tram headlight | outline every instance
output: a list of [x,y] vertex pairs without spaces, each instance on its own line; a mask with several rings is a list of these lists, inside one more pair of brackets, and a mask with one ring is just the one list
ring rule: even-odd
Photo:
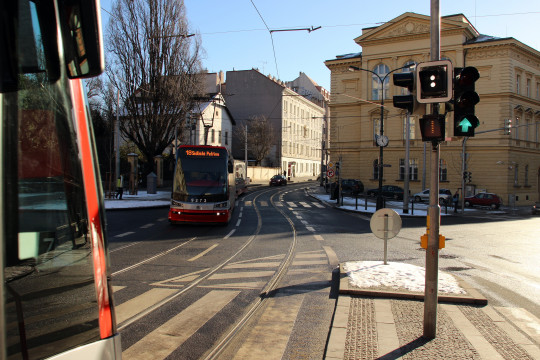
[[227,209],[229,204],[229,202],[227,201],[225,202],[217,203],[214,205],[214,209]]

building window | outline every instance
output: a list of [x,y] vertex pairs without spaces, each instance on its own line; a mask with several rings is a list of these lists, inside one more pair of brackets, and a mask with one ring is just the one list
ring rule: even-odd
[[528,182],[529,172],[529,165],[525,165],[524,181],[524,185],[527,186],[529,186],[529,180]]
[[514,121],[512,125],[513,131],[512,131],[514,139],[519,140],[519,127],[520,117],[518,117],[516,116]]
[[526,81],[526,93],[527,97],[531,97],[530,89],[531,85],[531,81],[532,80],[528,79]]
[[225,145],[228,145],[228,131],[226,131],[225,134]]
[[516,75],[516,93],[519,94],[520,94],[520,87],[521,77],[520,75]]
[[215,141],[215,131],[216,130],[212,129],[211,134],[211,143],[214,143]]
[[[382,100],[382,94],[380,94],[381,88],[381,83],[379,79],[376,75],[372,74],[372,100]],[[389,67],[383,64],[380,64],[375,67],[374,72],[382,78],[389,72]],[[389,77],[384,78],[384,87],[383,91],[385,100],[389,98],[389,90],[388,92],[389,84]]]
[[[415,119],[414,117],[410,117],[409,120],[409,138],[410,140],[414,140],[415,138]],[[406,136],[407,132],[406,127],[407,121],[405,116],[403,119],[403,140],[406,140]]]
[[378,159],[377,159],[373,161],[373,179],[379,179],[379,172]]
[[447,178],[447,164],[445,160],[441,159],[440,158],[439,171],[439,181],[448,181]]
[[537,83],[536,86],[536,99],[539,100],[540,100],[540,83]]
[[520,165],[516,164],[514,166],[514,186],[518,186],[519,183],[518,180],[519,166]]
[[[409,180],[418,180],[418,173],[417,160],[415,159],[409,159]],[[403,181],[405,178],[405,159],[400,159],[399,164],[400,162],[399,175],[399,180]]]

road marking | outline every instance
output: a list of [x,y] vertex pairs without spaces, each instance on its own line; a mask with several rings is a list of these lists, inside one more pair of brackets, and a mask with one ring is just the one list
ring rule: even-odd
[[321,235],[317,234],[315,234],[314,237],[315,239],[320,241],[324,241],[323,237]]
[[529,336],[536,342],[540,342],[540,320],[532,314],[526,310],[522,308],[500,307],[495,307],[495,309],[510,321]]
[[200,274],[209,270],[210,269],[206,268],[198,271],[183,275],[168,279],[167,279],[150,284],[150,285],[154,286],[158,286],[163,287],[161,286],[175,287],[179,288],[184,286],[183,284],[179,284],[177,283],[187,282],[191,282],[197,280],[200,276]]
[[311,205],[310,205],[305,202],[300,202],[301,205],[307,208],[311,208]]
[[162,218],[160,218],[156,220],[160,222],[165,221],[169,219],[166,217]]
[[163,359],[167,357],[195,333],[224,307],[236,297],[241,292],[237,291],[223,291],[213,290],[194,303],[189,306],[183,311],[149,334],[123,352],[122,357],[126,359]]
[[252,201],[246,201],[245,204],[247,206],[252,206]]
[[314,202],[312,203],[315,207],[320,208],[324,208],[324,205],[321,204],[317,202]]
[[144,310],[154,305],[162,300],[178,291],[177,289],[172,289],[154,288],[115,307],[116,319],[117,323],[119,324],[131,318],[140,313]]
[[258,263],[241,263],[231,264],[224,267],[224,269],[238,269],[257,268],[261,268],[276,267],[276,268],[281,264],[278,262],[262,262]]
[[274,204],[278,207],[283,207],[283,203],[281,202],[277,202]]
[[220,244],[215,244],[213,245],[207,249],[203,251],[197,255],[188,260],[189,262],[194,261],[200,258],[205,255],[212,250],[218,246]]
[[109,253],[115,252],[138,244],[140,242],[133,242],[133,243],[125,245],[126,246],[123,246],[109,250]]
[[259,282],[253,282],[231,283],[227,283],[225,284],[223,283],[211,285],[206,285],[200,286],[198,287],[205,288],[210,288],[231,289],[250,289],[248,290],[257,289],[262,289],[266,283],[266,282],[261,281]]
[[125,286],[116,286],[114,285],[112,286],[113,292],[117,292],[127,287]]
[[225,273],[221,273],[215,274],[209,277],[209,280],[219,280],[241,278],[265,277],[273,275],[276,272],[272,271],[251,271],[249,272],[243,272]]
[[233,229],[222,239],[228,239],[236,230],[237,229]]
[[154,223],[148,223],[150,224],[146,224],[142,226],[139,227],[142,229],[150,228],[150,227],[154,226]]
[[241,219],[238,219],[237,224],[236,222],[236,227],[238,227],[240,225],[241,221]]
[[295,208],[298,206],[293,202],[287,202],[287,203],[291,208]]
[[307,226],[306,227],[306,228],[308,231],[315,232],[315,229],[313,227]]
[[267,207],[268,206],[268,202],[266,201],[260,201],[260,205],[264,207]]
[[309,224],[309,222],[305,220],[301,220],[301,223],[304,225],[308,226]]
[[335,266],[339,265],[339,260],[336,254],[331,247],[327,246],[323,246],[323,248],[326,253],[328,260],[329,264]]
[[118,237],[119,238],[127,236],[136,233],[134,232],[124,232],[126,233],[119,234],[114,236],[114,237]]
[[239,216],[239,218],[242,218],[243,213],[241,209],[240,211]]
[[111,276],[115,276],[122,273],[132,269],[162,256],[167,254],[191,242],[197,238],[193,236],[193,238],[166,251],[160,253],[154,256],[140,262],[127,267],[111,274]]

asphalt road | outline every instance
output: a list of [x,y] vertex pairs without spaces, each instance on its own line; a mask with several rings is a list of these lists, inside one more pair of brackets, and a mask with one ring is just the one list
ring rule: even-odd
[[[369,225],[369,216],[341,211],[320,203],[308,195],[304,183],[275,188],[261,187],[241,197],[229,226],[173,226],[168,224],[166,208],[107,212],[111,266],[118,323],[122,336],[122,347],[126,358],[180,359],[227,358],[322,358],[335,303],[337,279],[336,266],[345,261],[383,260],[383,241],[372,234]],[[540,318],[540,290],[538,252],[540,233],[540,218],[481,214],[467,217],[442,217],[441,233],[447,237],[446,248],[440,251],[439,268],[462,277],[476,286],[494,305],[524,308]],[[403,229],[388,243],[388,260],[424,266],[425,254],[419,245],[419,238],[425,231],[425,218],[403,218]],[[244,315],[259,302],[251,317],[244,319]],[[268,283],[275,282],[273,289]]]

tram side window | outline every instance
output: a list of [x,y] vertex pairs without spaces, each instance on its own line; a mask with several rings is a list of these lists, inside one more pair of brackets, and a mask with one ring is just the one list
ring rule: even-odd
[[7,204],[5,211],[9,223],[17,224],[18,234],[7,238],[5,249],[5,314],[8,357],[18,357],[31,359],[44,358],[100,339],[91,245],[89,235],[81,167],[75,133],[69,84],[64,70],[59,67],[57,46],[51,46],[57,41],[54,2],[18,0],[18,25],[14,36],[19,50],[16,55],[18,68],[16,93],[4,95],[16,99],[17,108],[16,117],[4,117],[1,121],[10,123],[7,136],[17,140],[6,142],[12,146],[8,154],[16,154],[16,168],[8,167],[8,177],[17,179],[17,201]]

